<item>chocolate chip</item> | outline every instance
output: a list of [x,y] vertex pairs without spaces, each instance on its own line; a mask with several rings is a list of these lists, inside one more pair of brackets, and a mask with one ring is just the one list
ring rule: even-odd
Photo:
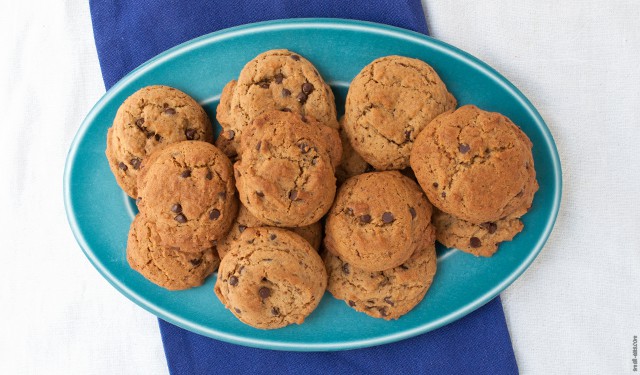
[[187,169],[188,170],[184,170],[180,175],[180,177],[185,178],[187,178],[191,176],[191,170]]
[[172,204],[171,211],[177,214],[182,213],[182,208],[180,203],[177,203],[173,205]]
[[385,212],[384,214],[383,212],[382,219],[385,224],[387,224],[392,222],[395,220],[394,215],[390,212]]
[[245,225],[240,225],[239,224],[238,229],[240,233],[244,232],[244,230],[248,227]]
[[193,266],[197,266],[201,264],[202,262],[202,258],[198,258],[200,259],[191,259],[190,262]]
[[217,220],[220,216],[220,211],[218,209],[214,209],[210,212],[209,217],[212,220]]
[[432,184],[434,188],[438,188],[439,184],[436,182],[435,182]]
[[383,308],[378,308],[379,313],[380,311],[381,316],[386,317],[387,315],[387,308],[385,307]]
[[275,307],[272,307],[271,311],[272,315],[277,316],[281,315],[280,314],[280,312],[279,308]]
[[185,131],[185,135],[187,140],[194,140],[197,132],[195,129],[186,129]]
[[162,137],[161,135],[156,133],[155,135],[155,139],[157,142],[161,142],[162,141]]
[[264,89],[268,89],[270,85],[269,84],[268,82],[263,82],[259,83],[259,86]]
[[410,141],[411,139],[412,131],[408,130],[404,132],[405,138],[406,141]]
[[481,246],[481,241],[479,238],[475,237],[471,237],[469,242],[471,247],[473,248],[477,248]]
[[459,151],[463,154],[467,153],[470,149],[470,146],[466,144],[460,144],[459,147]]
[[401,267],[399,268],[402,268],[403,270],[407,270],[410,268],[404,264],[403,264],[399,266]]
[[302,104],[306,103],[308,97],[307,96],[304,92],[300,92],[297,96],[296,98],[298,102],[300,102]]
[[258,151],[260,151],[261,147],[261,141],[257,141],[259,142],[257,143],[255,149]]
[[298,194],[297,190],[293,190],[289,192],[289,199],[293,201],[295,201],[297,198]]
[[239,314],[241,314],[241,310],[239,308],[235,307],[234,308],[235,312]]
[[185,215],[181,213],[174,217],[174,220],[180,223],[186,223],[187,221],[187,219]]
[[234,139],[235,135],[235,131],[231,130],[230,130],[227,132],[227,136],[229,140],[230,140]]
[[313,84],[307,82],[307,83],[302,84],[301,88],[303,93],[307,95],[309,95],[314,89],[314,88]]
[[143,130],[143,126],[141,125],[143,125],[145,121],[144,118],[140,118],[135,121],[135,125],[142,130]]
[[365,215],[360,216],[360,221],[363,223],[370,223],[371,221],[371,216],[369,214],[365,214]]
[[146,134],[146,138],[149,139],[153,137],[156,133],[154,132],[147,132]]
[[441,194],[442,199],[443,198],[446,198],[446,192],[443,191]]
[[386,297],[382,300],[385,300],[383,301],[392,306],[394,306],[394,304],[391,300],[390,297],[386,296],[388,297]]
[[281,111],[284,112],[291,112],[291,109],[287,108],[282,108]]
[[164,111],[164,113],[168,115],[172,115],[176,114],[176,113],[175,109],[171,108],[166,108]]
[[416,217],[416,212],[414,208],[413,207],[409,207],[409,211],[411,215],[412,219]]
[[277,73],[274,77],[275,81],[277,84],[281,84],[283,80],[284,77],[282,73]]
[[300,56],[293,54],[295,55],[291,55],[291,58],[296,61],[299,61],[300,60]]
[[342,266],[342,269],[343,273],[348,275],[350,272],[349,264],[348,263],[344,263]]
[[488,231],[489,234],[492,234],[496,232],[497,228],[497,224],[493,222],[486,222],[479,225],[482,228]]
[[348,302],[349,306],[354,307],[355,307],[356,303],[352,300],[349,300]]
[[238,283],[238,278],[235,276],[231,276],[228,281],[231,286],[236,286]]
[[346,211],[347,214],[351,216],[355,215],[354,214],[354,210],[351,208],[347,208]]
[[213,175],[211,171],[207,171],[207,175],[206,173],[205,177],[207,180],[212,180]]
[[138,158],[132,158],[130,161],[130,163],[135,170],[137,170],[139,169],[141,164],[141,160]]
[[264,197],[264,193],[261,191],[256,191],[256,195],[259,197]]
[[277,235],[275,234],[271,234],[269,237],[270,240],[275,240],[277,237]]
[[306,116],[302,115],[301,116],[301,120],[305,123],[307,123],[307,119]]
[[271,289],[270,289],[267,287],[260,287],[259,291],[258,292],[259,296],[263,299],[270,297],[271,293]]
[[298,143],[299,150],[300,148],[301,153],[306,154],[310,150],[309,146],[305,143],[300,143],[299,145]]
[[118,165],[121,170],[125,171],[129,170],[128,169],[127,165],[124,162],[120,162]]
[[291,95],[291,91],[285,88],[283,88],[281,94],[282,97],[289,97]]
[[519,197],[523,196],[524,192],[524,190],[521,190],[515,197],[519,198]]

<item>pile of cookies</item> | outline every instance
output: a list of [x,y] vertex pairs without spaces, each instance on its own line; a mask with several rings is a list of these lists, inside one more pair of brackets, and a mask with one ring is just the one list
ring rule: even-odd
[[377,318],[396,319],[410,311],[425,297],[436,272],[435,240],[477,255],[491,256],[500,242],[512,239],[524,227],[519,219],[530,208],[537,186],[529,139],[507,117],[466,105],[456,110],[457,102],[432,67],[420,60],[391,55],[371,62],[353,79],[347,97],[344,115],[338,123],[334,94],[310,61],[289,50],[271,50],[256,56],[224,89],[215,115],[223,129],[213,145],[213,128],[203,109],[184,92],[164,86],[145,87],[124,101],[107,136],[107,158],[119,185],[136,201],[140,212],[131,225],[126,256],[132,268],[154,283],[171,290],[191,288],[202,284],[206,277],[218,269],[214,292],[227,309],[243,322],[257,328],[271,329],[302,322],[318,305],[326,290],[355,310]]

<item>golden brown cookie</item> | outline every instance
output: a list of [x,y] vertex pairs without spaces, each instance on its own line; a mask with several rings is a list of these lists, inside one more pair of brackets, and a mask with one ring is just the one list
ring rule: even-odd
[[163,86],[149,86],[141,89],[126,99],[117,112],[112,127],[108,130],[106,154],[111,169],[120,187],[131,197],[137,198],[137,177],[142,161],[155,150],[169,144],[186,140],[199,140],[209,142],[213,142],[213,131],[211,123],[204,110],[196,101],[186,94],[174,88]]
[[236,216],[238,204],[235,189],[231,163],[227,157],[212,144],[195,141],[185,141],[170,145],[152,154],[142,165],[138,183],[140,199],[138,203],[138,209],[156,224],[161,243],[167,246],[174,247],[186,252],[199,252],[212,246],[212,241],[218,240],[227,233]]
[[447,90],[445,85],[432,67],[420,60],[399,56],[387,56],[375,60],[364,68],[352,81],[346,98],[344,128],[352,147],[370,164],[377,170],[403,169],[409,166],[409,158],[414,141],[422,129],[433,119],[440,114],[456,107],[456,100]]
[[422,247],[430,233],[428,229],[431,219],[432,207],[416,183],[396,171],[387,171],[362,174],[349,179],[340,187],[334,204],[326,219],[324,244],[326,248],[346,262],[356,267],[370,272],[381,271],[396,267],[402,264],[417,250]]
[[483,111],[472,105],[466,105],[453,112],[443,114],[430,123],[420,134],[416,140],[411,156],[411,166],[420,184],[430,201],[441,210],[464,220],[477,224],[496,221],[520,211],[520,216],[530,206],[537,188],[534,165],[531,150],[532,144],[523,132],[506,117],[498,113]]
[[264,52],[245,65],[237,81],[230,81],[223,90],[216,116],[223,129],[216,143],[231,159],[235,159],[240,138],[245,128],[258,116],[267,111],[276,110],[287,110],[313,117],[324,125],[338,129],[334,95],[317,70],[310,62],[298,54],[282,49]]
[[207,277],[218,267],[220,260],[212,248],[196,253],[185,253],[160,244],[157,228],[152,222],[139,213],[131,224],[127,246],[127,260],[131,267],[153,283],[170,290],[179,290],[191,288],[201,285]]
[[[346,180],[350,177],[364,173],[373,171],[372,166],[367,163],[352,147],[342,127],[340,128],[340,137],[341,139],[343,152],[341,161],[336,170],[336,177],[338,185],[342,184]],[[343,124],[344,116],[340,119],[340,124]]]
[[494,222],[487,222],[479,224],[474,224],[455,217],[439,210],[435,209],[432,220],[436,230],[438,241],[447,247],[454,247],[477,256],[489,257],[493,255],[498,249],[499,244],[506,241],[511,241],[524,227],[523,223],[517,218],[513,218],[501,219]]
[[[241,204],[236,219],[227,235],[221,239],[217,241],[216,249],[220,258],[223,259],[230,249],[233,243],[237,241],[241,234],[245,229],[250,228],[263,227],[267,225],[259,220],[254,216]],[[292,231],[299,235],[309,242],[314,249],[318,250],[321,244],[322,238],[322,226],[319,221],[308,226],[289,228],[284,228]]]
[[320,125],[315,119],[294,113],[275,110],[258,116],[242,135],[240,150],[243,158],[233,165],[240,199],[249,211],[259,220],[273,226],[286,227],[306,226],[316,222],[329,210],[335,196],[336,182],[334,169],[340,159],[342,151],[339,136],[336,130]]
[[407,260],[397,267],[382,271],[372,272],[362,270],[348,263],[343,262],[340,258],[327,251],[322,254],[328,276],[327,289],[335,298],[343,300],[352,308],[376,318],[382,318],[387,320],[396,319],[413,309],[424,297],[431,284],[436,271],[435,235],[433,233],[433,226],[428,226],[429,236],[417,251]]
[[241,321],[256,328],[271,329],[283,327],[293,323],[300,324],[319,304],[327,285],[327,276],[321,258],[306,240],[294,233],[280,228],[265,227],[261,228],[249,228],[244,231],[221,262],[215,287],[215,293],[223,304]]

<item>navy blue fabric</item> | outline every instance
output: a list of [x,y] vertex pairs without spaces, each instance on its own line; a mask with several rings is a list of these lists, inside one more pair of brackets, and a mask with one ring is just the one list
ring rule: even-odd
[[[339,352],[315,353],[294,353],[248,348],[218,341],[189,332],[161,320],[159,322],[169,369],[173,375],[226,373],[233,374],[437,374],[515,374],[518,370],[499,297],[468,316],[437,330],[403,341],[371,348]],[[259,0],[255,1],[207,0],[174,1],[166,0],[114,0],[110,1],[90,1],[94,35],[105,85],[108,89],[126,74],[145,61],[166,49],[198,36],[218,30],[242,24],[273,19],[308,17],[325,17],[357,19],[388,24],[427,34],[427,28],[420,0]]]

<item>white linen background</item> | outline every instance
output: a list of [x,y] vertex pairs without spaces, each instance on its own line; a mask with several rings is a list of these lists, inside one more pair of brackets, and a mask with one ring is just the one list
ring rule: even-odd
[[[467,51],[493,66],[519,87],[540,111],[556,140],[563,167],[564,186],[562,206],[555,228],[543,251],[526,273],[501,295],[520,371],[526,374],[632,373],[632,335],[640,335],[640,161],[637,156],[640,145],[640,1],[503,1],[423,0],[431,33],[435,37]],[[156,318],[122,296],[103,279],[85,257],[71,234],[63,209],[62,174],[68,148],[84,116],[104,92],[91,27],[88,1],[4,1],[0,18],[0,43],[5,51],[0,60],[0,103],[5,103],[1,126],[0,227],[2,242],[0,272],[0,374],[162,374],[167,370]]]

